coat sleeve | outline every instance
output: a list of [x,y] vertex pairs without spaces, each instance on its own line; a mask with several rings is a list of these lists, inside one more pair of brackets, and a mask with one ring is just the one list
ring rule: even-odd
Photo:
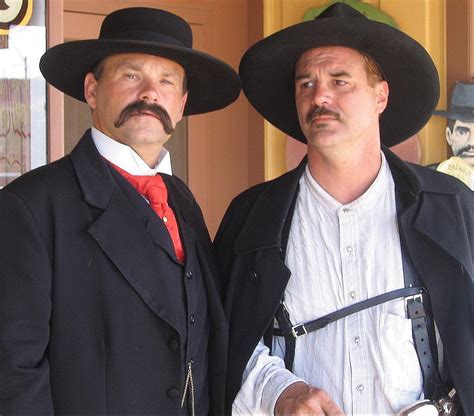
[[49,377],[49,365],[46,354],[49,340],[49,324],[51,312],[51,278],[52,272],[51,263],[41,234],[30,210],[18,197],[4,189],[0,191],[0,414],[53,414],[53,409]]

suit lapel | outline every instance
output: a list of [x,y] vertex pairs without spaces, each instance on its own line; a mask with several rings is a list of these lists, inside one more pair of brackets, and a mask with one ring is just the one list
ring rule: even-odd
[[[389,151],[384,149],[385,154],[390,165],[398,193],[401,197],[405,208],[400,214],[400,223],[404,232],[410,235],[410,239],[414,239],[422,245],[434,245],[450,256],[467,271],[473,271],[472,254],[469,250],[470,245],[465,223],[455,217],[460,211],[459,202],[455,195],[460,192],[460,188],[453,184],[452,178],[444,175],[434,175],[430,172],[417,171],[401,161]],[[430,198],[425,198],[425,195],[430,195]],[[470,276],[473,282],[474,276]]]
[[[299,181],[306,165],[306,159],[301,162],[298,168],[273,181],[264,184],[265,188],[260,194],[254,203],[234,245],[234,252],[240,259],[237,267],[233,269],[226,292],[226,314],[229,318],[231,327],[243,328],[252,341],[249,345],[256,345],[262,334],[273,319],[273,315],[282,296],[291,274],[284,262],[281,250],[285,243],[283,233],[287,221],[291,222],[293,215],[293,208],[292,203],[297,194]],[[235,300],[234,293],[241,293],[238,299],[239,305],[234,305]],[[229,344],[234,345],[234,339]]]
[[84,198],[86,202],[102,211],[101,215],[91,222],[88,232],[97,242],[103,251],[152,311],[178,331],[179,329],[176,307],[171,295],[172,291],[167,288],[167,280],[159,277],[165,266],[156,262],[156,254],[151,236],[144,225],[149,220],[144,216],[139,215],[130,202],[116,184],[112,174],[96,149],[89,132],[87,132],[73,151],[71,157]]
[[178,262],[176,256],[172,240],[168,231],[163,222],[145,200],[121,174],[111,167],[108,167],[117,185],[136,210],[138,215],[139,215],[154,244],[164,250],[174,262]]

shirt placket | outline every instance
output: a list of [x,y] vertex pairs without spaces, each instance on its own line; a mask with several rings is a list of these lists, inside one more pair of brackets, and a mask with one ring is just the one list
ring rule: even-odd
[[[344,318],[344,344],[347,349],[348,359],[345,363],[344,373],[351,376],[345,384],[348,388],[344,390],[343,397],[347,413],[363,413],[367,406],[368,389],[367,374],[368,362],[363,329],[363,314],[357,313]],[[357,256],[360,249],[358,239],[358,216],[354,209],[344,206],[339,212],[340,248],[342,271],[342,285],[344,292],[344,307],[360,302],[366,298],[359,280],[364,277],[359,275]]]

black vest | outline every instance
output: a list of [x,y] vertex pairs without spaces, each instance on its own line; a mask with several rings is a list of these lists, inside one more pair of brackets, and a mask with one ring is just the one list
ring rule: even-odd
[[[162,261],[166,261],[167,273],[161,273],[157,269],[157,287],[165,278],[168,282],[167,287],[172,289],[170,301],[176,305],[178,328],[175,328],[176,337],[170,338],[167,342],[168,348],[180,353],[181,366],[176,371],[180,381],[180,386],[169,387],[169,395],[175,395],[178,400],[175,402],[180,406],[190,365],[191,364],[194,391],[195,413],[201,415],[207,415],[209,411],[208,364],[208,355],[209,321],[206,290],[196,251],[194,230],[185,222],[180,212],[180,207],[170,205],[174,212],[178,223],[182,243],[184,247],[186,259],[184,265],[177,260],[171,237],[163,222],[145,200],[121,174],[111,167],[109,168],[117,184],[142,219],[147,230],[152,236],[154,241],[160,241],[159,245],[155,244],[156,256]],[[182,413],[178,405],[175,413],[191,414],[191,386],[189,384]],[[173,195],[168,194],[168,200],[173,201]]]

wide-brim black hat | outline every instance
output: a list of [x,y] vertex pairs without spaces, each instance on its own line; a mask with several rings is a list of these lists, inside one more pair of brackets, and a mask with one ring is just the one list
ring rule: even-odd
[[241,61],[239,70],[245,95],[258,112],[268,121],[287,134],[305,143],[306,139],[300,127],[294,97],[294,66],[299,56],[309,49],[326,46],[342,46],[357,50],[369,56],[377,63],[389,85],[389,95],[388,104],[380,119],[381,142],[388,146],[392,146],[408,138],[416,133],[426,124],[433,112],[439,99],[439,79],[435,65],[426,50],[416,41],[402,32],[388,25],[370,20],[351,7],[343,3],[335,3],[313,20],[301,23],[282,30],[256,43],[244,55]]
[[162,10],[147,8],[129,8],[114,11],[104,19],[98,39],[67,42],[51,48],[40,59],[40,70],[47,81],[62,92],[84,102],[84,80],[86,75],[96,63],[110,55],[125,53],[141,53],[159,56],[177,62],[186,70],[188,97],[184,113],[186,115],[203,113],[223,108],[237,99],[240,91],[240,80],[236,72],[226,63],[210,55],[192,48],[192,31],[187,22],[177,15]]
[[450,105],[448,110],[438,110],[433,113],[453,120],[459,120],[463,122],[474,122],[474,83],[466,83],[457,81],[452,91]]

